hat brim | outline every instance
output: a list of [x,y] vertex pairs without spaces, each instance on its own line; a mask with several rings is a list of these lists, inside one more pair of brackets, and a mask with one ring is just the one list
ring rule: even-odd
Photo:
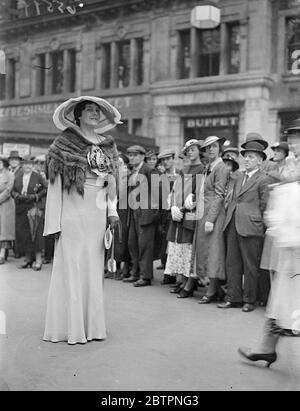
[[185,146],[182,150],[182,153],[185,154],[189,148],[195,145],[199,147],[200,150],[201,148],[201,143],[197,142],[196,142],[194,143],[193,143],[187,147],[185,149]]
[[241,155],[244,157],[247,152],[255,152],[259,154],[260,154],[263,159],[264,162],[267,158],[267,156],[263,151],[254,149],[243,149],[245,150],[241,150]]
[[239,169],[239,163],[233,159],[228,158],[224,158],[223,161],[224,162],[226,162],[227,161],[232,163],[233,165],[233,171],[235,171]]
[[216,142],[219,142],[222,146],[225,143],[226,139],[226,138],[222,137],[224,138],[213,139],[215,140],[209,141],[204,141],[201,145],[201,149],[204,149],[212,144]]
[[74,128],[78,128],[74,116],[74,109],[79,102],[85,101],[89,101],[98,105],[100,108],[104,116],[104,119],[101,119],[96,129],[95,127],[95,132],[102,134],[112,129],[119,124],[124,124],[120,121],[121,119],[121,115],[118,110],[107,101],[101,98],[92,96],[83,96],[76,98],[72,98],[59,105],[56,109],[53,115],[53,121],[55,125],[58,129],[63,131],[69,127]]
[[174,158],[175,156],[175,154],[170,154],[166,155],[160,156],[158,154],[158,160],[161,160],[169,158]]
[[268,146],[268,142],[264,140],[260,139],[253,139],[255,140],[251,140],[244,142],[245,143],[241,144],[241,147],[245,149],[247,144],[251,142],[257,142],[263,146],[266,150]]
[[9,159],[7,160],[15,159],[19,159],[21,162],[23,159],[23,158],[19,156],[11,156],[7,158]]

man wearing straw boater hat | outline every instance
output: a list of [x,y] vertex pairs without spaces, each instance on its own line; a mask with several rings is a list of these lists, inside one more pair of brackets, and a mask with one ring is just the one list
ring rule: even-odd
[[[232,202],[229,206],[224,227],[228,241],[227,248],[226,267],[226,271],[228,279],[228,290],[227,301],[217,306],[224,309],[238,307],[243,307],[243,312],[248,312],[253,311],[255,307],[260,270],[259,269],[264,237],[265,229],[263,221],[263,215],[266,207],[268,196],[268,185],[271,179],[263,173],[260,169],[261,164],[267,157],[265,153],[268,144],[258,133],[249,133],[246,137],[246,141],[242,146],[241,154],[245,160],[245,173],[240,175],[237,179],[235,184]],[[244,287],[243,284],[243,274],[244,276]]]

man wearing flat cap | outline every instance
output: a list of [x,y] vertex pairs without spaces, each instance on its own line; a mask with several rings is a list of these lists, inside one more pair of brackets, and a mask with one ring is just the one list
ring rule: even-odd
[[[142,287],[150,285],[153,278],[154,240],[157,223],[159,219],[159,210],[158,197],[155,202],[151,187],[151,175],[157,173],[156,169],[152,171],[144,161],[146,152],[142,146],[136,145],[127,148],[127,153],[132,172],[128,180],[129,228],[128,241],[129,252],[133,263],[130,277],[123,280],[125,282],[134,283],[134,287]],[[157,207],[152,207],[156,201]]]
[[242,146],[241,154],[245,160],[245,166],[246,172],[237,178],[235,183],[232,202],[229,205],[224,226],[227,239],[226,271],[228,279],[228,289],[227,300],[225,303],[219,304],[219,308],[225,308],[243,307],[243,312],[249,312],[254,310],[257,299],[257,292],[260,273],[260,261],[262,252],[265,229],[263,217],[268,198],[268,185],[271,179],[263,173],[260,169],[261,164],[267,157],[264,151],[269,144],[256,133],[251,133],[246,136],[246,141]]
[[[161,214],[162,236],[162,244],[163,254],[161,258],[161,266],[157,267],[159,269],[165,269],[167,258],[167,235],[170,223],[172,219],[170,211],[167,206],[168,198],[171,192],[176,179],[179,174],[179,170],[175,169],[175,151],[170,149],[162,150],[158,155],[158,159],[162,164],[165,170],[161,176],[161,202],[162,207]],[[161,283],[163,285],[176,283],[176,275],[171,275],[165,274]]]

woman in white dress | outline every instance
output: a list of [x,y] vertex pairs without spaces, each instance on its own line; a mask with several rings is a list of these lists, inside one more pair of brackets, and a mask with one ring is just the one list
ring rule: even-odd
[[106,101],[97,97],[85,96],[68,100],[59,106],[53,116],[54,123],[62,132],[50,147],[46,162],[49,183],[46,206],[44,235],[56,234],[55,250],[46,317],[44,340],[53,342],[66,341],[70,344],[84,343],[88,341],[105,339],[107,335],[105,325],[103,291],[104,259],[104,238],[107,222],[113,227],[118,223],[114,178],[117,171],[118,153],[113,139],[109,136],[106,137],[102,134],[120,123],[120,113]]

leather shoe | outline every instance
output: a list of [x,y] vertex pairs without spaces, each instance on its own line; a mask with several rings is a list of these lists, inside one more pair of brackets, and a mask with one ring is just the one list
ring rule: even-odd
[[161,280],[161,285],[168,285],[175,284],[176,282],[176,277],[174,276],[169,275],[165,274],[162,281]]
[[123,281],[125,283],[134,283],[139,279],[133,276],[129,276],[131,277],[124,278]]
[[235,303],[229,301],[225,302],[220,304],[219,303],[217,307],[221,309],[237,308],[241,308],[242,307],[242,303]]
[[253,304],[246,303],[246,305],[245,303],[242,309],[243,312],[250,312],[254,311],[255,308]]
[[135,288],[136,287],[140,287],[149,286],[151,285],[151,280],[140,279],[133,284]]

